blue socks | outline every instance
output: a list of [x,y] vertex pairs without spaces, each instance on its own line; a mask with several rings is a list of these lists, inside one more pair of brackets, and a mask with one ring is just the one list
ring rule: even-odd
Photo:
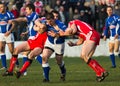
[[1,56],[2,66],[3,67],[7,68],[6,56],[7,55],[4,54],[0,55]]
[[48,82],[49,80],[49,74],[50,68],[48,63],[44,64],[42,64],[44,75],[45,78]]
[[112,63],[112,67],[116,67],[115,59],[115,55],[113,54],[111,54],[110,57]]
[[61,73],[61,74],[65,75],[66,73],[66,69],[64,65],[60,67]]
[[23,57],[23,64],[27,61],[28,57],[27,59],[27,55],[26,57]]
[[41,64],[42,64],[42,58],[39,54],[36,58],[37,61]]
[[17,60],[16,65],[19,66],[19,62],[17,58]]
[[66,70],[65,65],[63,60],[62,63],[63,64],[58,64],[61,71],[61,74],[64,75],[66,74]]

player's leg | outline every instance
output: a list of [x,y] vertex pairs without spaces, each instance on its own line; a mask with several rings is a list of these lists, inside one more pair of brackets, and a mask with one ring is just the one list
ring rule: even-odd
[[119,52],[119,40],[117,38],[115,41],[114,50],[115,56],[118,56]]
[[42,57],[43,56],[39,55],[35,58],[41,65],[42,63]]
[[[30,51],[27,51],[22,53],[23,59],[23,63],[21,64],[23,64],[27,61],[28,57],[28,55]],[[27,75],[27,70],[22,74],[25,76]]]
[[29,53],[28,58],[25,62],[20,70],[21,71],[16,71],[16,77],[19,78],[20,78],[21,74],[23,74],[31,64],[34,58],[40,54],[42,53],[42,49],[38,47],[36,48]]
[[63,60],[63,54],[59,55],[61,54],[56,54],[56,60],[61,72],[60,79],[63,81],[65,81],[66,71],[65,64]]
[[54,51],[53,49],[46,47],[43,49],[42,56],[42,66],[43,70],[44,74],[43,72],[44,78],[43,82],[49,82],[49,75],[50,67],[48,61],[49,57],[51,56]]
[[64,49],[64,45],[66,44],[62,43],[64,44],[55,44],[54,48],[55,50],[56,56],[56,60],[61,72],[60,80],[61,79],[63,81],[65,81],[66,71],[65,64],[63,60]]
[[88,40],[84,42],[83,45],[81,53],[81,56],[84,60],[95,72],[97,77],[100,77],[100,81],[102,81],[104,79],[103,74],[105,72],[106,72],[102,66],[95,60],[91,58],[95,51],[96,47],[95,42]]
[[0,41],[0,55],[1,59],[2,67],[0,70],[3,70],[7,68],[6,58],[5,49],[5,42]]
[[[11,43],[7,43],[9,50],[12,56],[14,49],[14,43],[13,42]],[[19,61],[17,59],[16,64],[16,68],[18,71],[19,67]]]
[[111,41],[109,43],[109,47],[110,59],[112,63],[112,67],[110,68],[116,68],[116,65],[114,52],[114,47],[115,43]]
[[11,59],[10,60],[10,66],[6,72],[2,74],[4,75],[2,76],[6,76],[13,72],[13,70],[18,59],[17,60],[18,55],[20,52],[30,50],[30,48],[27,42],[25,42],[19,45],[15,48]]

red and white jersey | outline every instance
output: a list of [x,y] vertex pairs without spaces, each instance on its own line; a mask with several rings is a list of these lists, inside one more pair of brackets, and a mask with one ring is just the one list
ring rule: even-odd
[[37,47],[39,47],[43,49],[44,47],[45,41],[46,43],[47,36],[47,32],[45,32],[41,34],[38,33],[33,37],[31,39],[27,39],[29,40],[27,41],[29,45],[31,50],[32,50]]
[[69,21],[69,25],[75,24],[77,28],[77,32],[76,35],[85,40],[91,40],[95,42],[97,43],[95,44],[99,44],[100,36],[98,32],[94,30],[95,29],[88,24],[82,21],[78,20],[74,20],[70,22]]
[[82,21],[78,20],[74,20],[69,23],[71,25],[74,23],[76,25],[77,29],[77,35],[84,39],[84,40],[88,39],[88,36],[90,32],[91,31],[95,30],[88,24]]

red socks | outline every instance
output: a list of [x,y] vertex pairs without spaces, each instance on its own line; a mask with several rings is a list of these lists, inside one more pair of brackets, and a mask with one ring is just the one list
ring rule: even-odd
[[88,62],[88,65],[96,72],[96,76],[101,76],[104,71],[105,73],[105,70],[100,66],[98,62],[92,59],[91,58]]
[[17,59],[18,55],[13,55],[10,61],[10,66],[8,70],[9,72],[13,72],[13,70],[15,66]]
[[28,67],[29,67],[32,62],[32,60],[28,59],[23,65],[21,69],[20,70],[21,73],[25,72]]

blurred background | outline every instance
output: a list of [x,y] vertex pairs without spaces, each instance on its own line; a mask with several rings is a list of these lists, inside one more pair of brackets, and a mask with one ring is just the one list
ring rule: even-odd
[[[51,12],[54,9],[58,11],[59,11],[59,19],[64,23],[67,25],[69,21],[73,20],[74,19],[78,19],[88,23],[89,24],[95,28],[101,35],[102,38],[103,29],[104,31],[105,20],[107,16],[106,10],[106,6],[113,6],[115,14],[120,15],[120,0],[0,0],[1,1],[6,4],[7,10],[12,12],[14,14],[15,18],[26,16],[25,10],[25,6],[30,3],[33,3],[35,5],[36,9],[36,11],[40,17],[44,17],[47,12]],[[20,36],[21,33],[27,30],[27,26],[26,22],[22,22],[19,24],[17,24],[17,26],[15,30],[13,31],[15,38],[16,41],[23,41],[27,39],[27,36],[21,37],[23,36]]]

